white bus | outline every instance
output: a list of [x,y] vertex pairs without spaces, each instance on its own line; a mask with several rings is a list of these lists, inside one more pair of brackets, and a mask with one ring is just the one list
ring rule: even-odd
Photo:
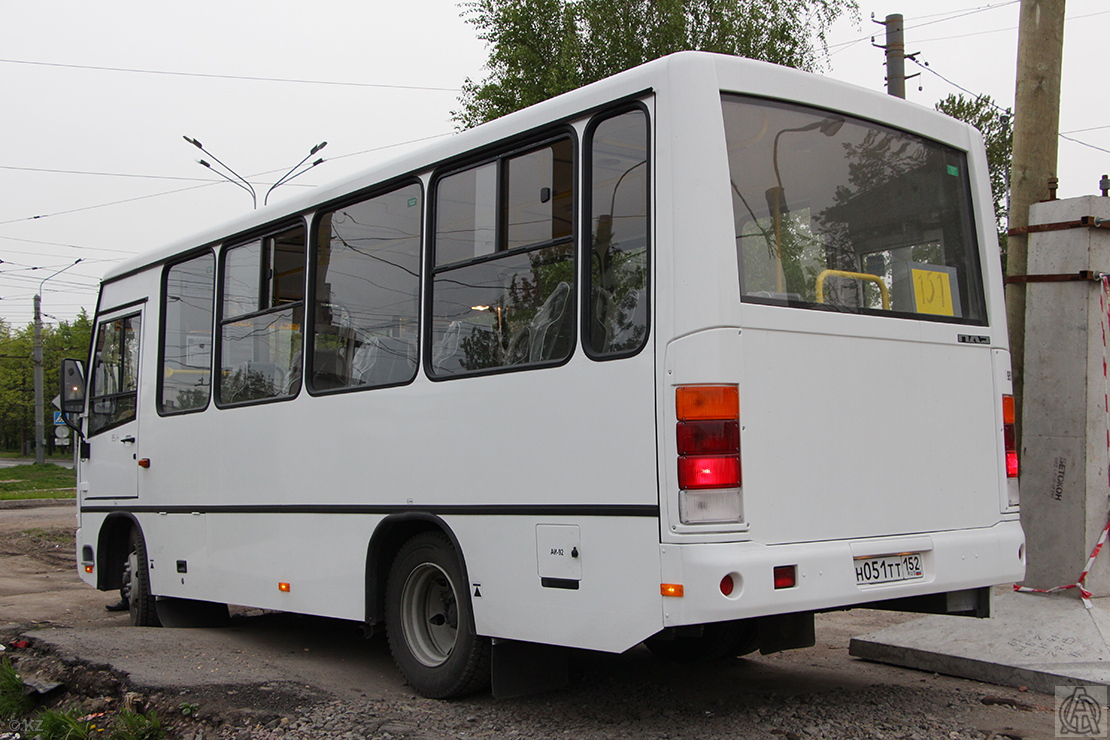
[[619,653],[643,642],[666,659],[699,659],[812,645],[815,612],[859,606],[986,616],[990,586],[1024,575],[1003,290],[984,149],[973,128],[920,106],[806,73],[733,57],[682,52],[464,132],[340,184],[251,213],[222,227],[131,260],[103,278],[89,367],[68,361],[63,377],[66,412],[80,430],[78,567],[88,584],[124,592],[137,625],[200,625],[226,615],[227,603],[384,625],[395,660],[415,690],[430,697],[455,697],[488,686],[504,696],[565,682],[567,647]]

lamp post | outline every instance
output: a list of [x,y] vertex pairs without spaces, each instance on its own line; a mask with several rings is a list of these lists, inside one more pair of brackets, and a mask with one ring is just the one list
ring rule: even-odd
[[33,299],[34,311],[34,327],[33,350],[34,374],[35,414],[35,464],[42,464],[46,461],[44,456],[45,440],[43,377],[43,351],[42,347],[41,294],[46,282],[79,263],[84,258],[79,258],[72,263],[57,271],[41,281],[38,290]]

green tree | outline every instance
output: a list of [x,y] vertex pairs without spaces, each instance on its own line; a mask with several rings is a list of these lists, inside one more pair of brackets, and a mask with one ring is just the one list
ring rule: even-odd
[[969,99],[962,94],[949,96],[936,104],[936,109],[977,128],[984,137],[1000,248],[1004,267],[1006,255],[1008,207],[1010,186],[1009,177],[1012,156],[1013,114],[1011,109],[999,107],[990,96],[982,95]]
[[[0,448],[30,453],[34,434],[34,399],[33,322],[19,330],[14,330],[0,319]],[[44,388],[48,451],[53,451],[52,416],[53,409],[48,402],[58,393],[60,361],[67,356],[87,360],[93,324],[83,309],[74,322],[59,321],[57,325],[44,325],[42,333],[44,372]]]
[[826,35],[833,22],[845,13],[856,19],[858,12],[857,0],[475,0],[464,4],[464,15],[490,47],[487,79],[479,83],[467,78],[460,99],[461,109],[453,112],[453,119],[463,128],[474,126],[659,57],[682,50],[702,50],[747,57],[816,72],[827,53]]

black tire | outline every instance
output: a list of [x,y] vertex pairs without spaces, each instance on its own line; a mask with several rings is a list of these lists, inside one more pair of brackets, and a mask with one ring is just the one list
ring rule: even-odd
[[144,538],[137,526],[131,529],[129,539],[128,556],[124,564],[123,582],[121,593],[128,603],[131,622],[134,626],[147,626],[156,627],[161,626],[157,613],[155,599],[151,592],[148,568],[148,559]]
[[447,537],[442,532],[426,532],[409,539],[400,550],[390,570],[386,594],[386,614],[388,641],[395,663],[415,690],[425,697],[439,699],[457,698],[486,689],[490,680],[490,640],[475,634],[469,592],[459,557]]
[[704,663],[748,654],[758,649],[758,628],[753,620],[739,620],[705,625],[702,636],[679,636],[672,639],[654,638],[645,641],[645,646],[657,657],[674,663]]

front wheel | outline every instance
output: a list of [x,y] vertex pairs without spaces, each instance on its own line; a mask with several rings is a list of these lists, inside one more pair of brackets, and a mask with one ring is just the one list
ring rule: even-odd
[[427,532],[412,537],[401,549],[391,568],[387,584],[386,613],[388,640],[394,660],[405,677],[417,692],[429,698],[443,699],[459,697],[484,689],[490,682],[490,641],[474,632],[472,609],[460,559],[447,537],[439,532]]

